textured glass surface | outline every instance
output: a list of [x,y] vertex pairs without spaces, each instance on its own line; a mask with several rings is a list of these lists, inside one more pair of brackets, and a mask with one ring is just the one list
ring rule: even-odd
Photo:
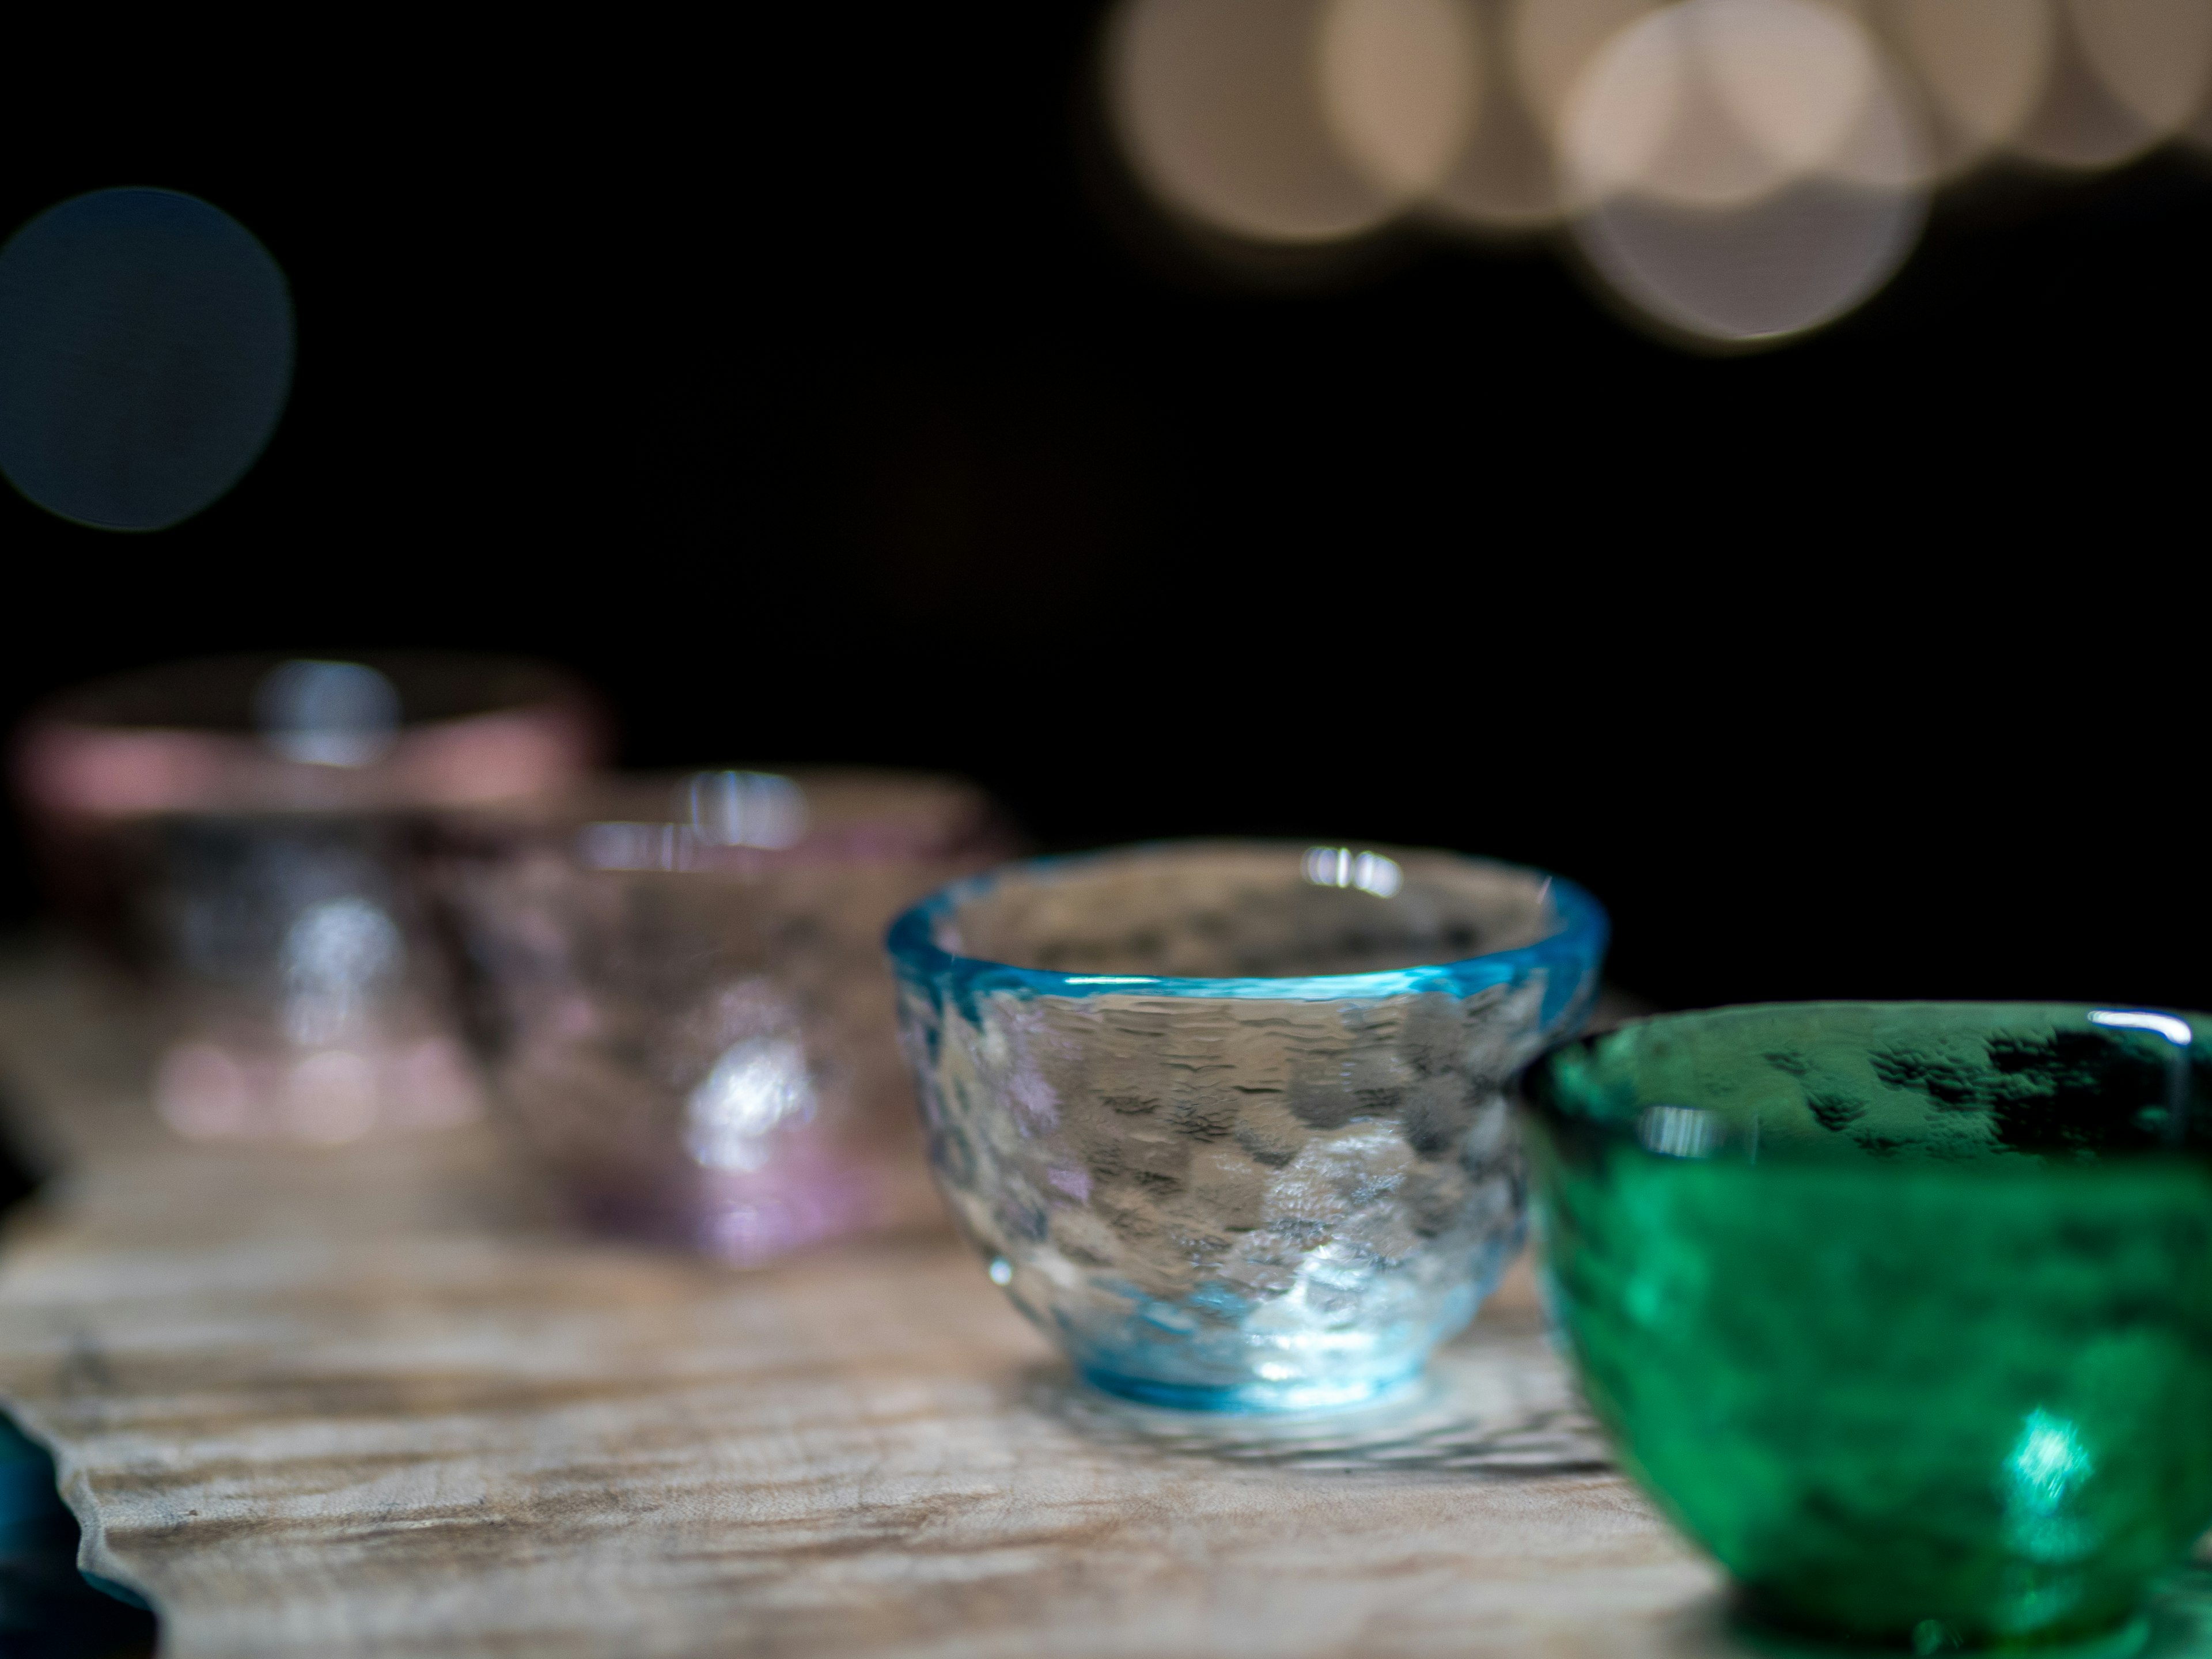
[[1595,992],[1606,922],[1587,895],[1536,872],[1446,855],[1239,844],[1153,848],[1021,866],[957,886],[902,917],[892,934],[904,1029],[940,1186],[998,1281],[1098,1387],[1156,1403],[1214,1409],[1304,1408],[1368,1399],[1417,1373],[1434,1344],[1468,1319],[1522,1239],[1524,1181],[1503,1091],[1506,1079],[1552,1036],[1573,1029]]
[[1736,1577],[1756,1613],[1815,1631],[1935,1649],[2087,1636],[2126,1620],[2150,1577],[2180,1559],[2212,1518],[2212,1119],[2193,1023],[2135,1010],[2030,1006],[1829,1005],[1750,1008],[1655,1019],[1557,1050],[1528,1074],[1536,1209],[1555,1311],[1595,1408],[1654,1495]]
[[383,1131],[439,1128],[477,1118],[480,1092],[447,1009],[450,981],[419,901],[417,862],[408,826],[392,815],[173,814],[137,827],[152,850],[135,896],[144,937],[155,945],[167,1037],[151,1079],[155,1108],[173,1131],[191,1139],[278,1138],[337,1145]]
[[899,1218],[915,1153],[911,1089],[896,1044],[891,986],[878,943],[889,919],[933,886],[1001,857],[1006,847],[981,795],[948,779],[827,770],[783,775],[732,772],[595,784],[567,799],[449,823],[447,890],[467,945],[476,1034],[495,1076],[502,1115],[584,1221],[749,1262],[857,1228]]
[[150,1082],[155,1107],[172,1129],[191,1139],[268,1138],[337,1144],[388,1131],[440,1127],[476,1117],[481,1092],[453,1015],[450,967],[428,910],[422,842],[437,809],[529,797],[581,776],[602,744],[591,696],[565,674],[520,659],[464,653],[398,652],[345,662],[243,654],[159,665],[69,690],[36,711],[21,732],[18,761],[29,836],[64,920],[152,992],[164,1038]]

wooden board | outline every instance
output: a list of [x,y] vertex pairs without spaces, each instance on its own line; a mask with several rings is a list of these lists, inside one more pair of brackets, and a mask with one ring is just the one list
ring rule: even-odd
[[137,1097],[140,1058],[129,1021],[88,981],[44,963],[0,980],[0,1067],[31,1139],[66,1174],[11,1230],[0,1258],[0,1398],[54,1452],[92,1570],[143,1590],[160,1610],[167,1655],[1066,1656],[1680,1655],[1719,1650],[1717,1580],[1610,1468],[1544,1339],[1522,1276],[1439,1361],[1431,1389],[1392,1408],[1277,1423],[1137,1410],[1082,1392],[957,1242],[936,1231],[878,1240],[752,1273],[568,1237],[549,1224],[489,1131],[318,1152],[210,1150],[170,1141]]

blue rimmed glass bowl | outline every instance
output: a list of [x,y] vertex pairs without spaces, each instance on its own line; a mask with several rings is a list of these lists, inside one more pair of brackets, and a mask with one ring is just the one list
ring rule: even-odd
[[1581,1023],[1595,993],[1608,924],[1595,900],[1570,883],[1525,868],[1435,852],[1210,842],[1158,845],[1015,865],[948,887],[900,917],[890,933],[906,1049],[916,1076],[935,1175],[956,1217],[1017,1305],[1060,1343],[1089,1383],[1150,1403],[1209,1410],[1296,1410],[1361,1403],[1413,1379],[1436,1343],[1466,1323],[1522,1243],[1525,1185],[1504,1091],[1518,1066]]

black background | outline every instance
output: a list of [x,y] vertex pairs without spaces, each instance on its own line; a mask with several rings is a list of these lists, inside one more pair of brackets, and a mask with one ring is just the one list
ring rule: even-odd
[[[980,776],[1052,848],[1181,833],[1245,832],[1449,845],[1540,863],[1586,881],[1614,911],[1618,980],[1664,1005],[1815,995],[2059,996],[2212,1007],[2198,799],[2212,169],[2173,154],[2090,181],[1996,176],[1945,200],[1902,278],[1843,326],[1784,350],[1728,360],[1681,355],[1621,325],[1546,245],[1486,250],[1412,231],[1344,264],[1233,279],[1156,232],[1096,132],[1089,91],[1095,8],[1026,5],[758,12],[705,27],[605,17],[489,38],[167,38],[20,55],[1,122],[0,224],[92,187],[155,183],[207,197],[260,235],[294,283],[301,352],[289,412],[258,469],[198,520],[154,537],[80,530],[0,493],[8,614],[0,715],[90,674],[201,651],[429,645],[531,651],[574,665],[607,692],[634,763],[832,759],[946,767]],[[4,902],[26,917],[33,890],[11,842]]]

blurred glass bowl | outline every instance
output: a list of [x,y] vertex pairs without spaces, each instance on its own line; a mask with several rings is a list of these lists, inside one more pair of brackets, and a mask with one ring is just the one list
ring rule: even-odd
[[1523,1079],[1547,1287],[1593,1407],[1649,1491],[1736,1578],[1754,1618],[1825,1637],[1938,1649],[2063,1642],[2125,1626],[2151,1577],[2179,1561],[2212,1519],[2212,1131],[2200,1020],[2135,1010],[1998,1005],[1800,1005],[1656,1018],[1554,1050]]
[[478,1092],[450,1012],[451,982],[422,902],[421,848],[428,814],[458,804],[526,797],[580,776],[599,756],[604,726],[587,692],[560,672],[515,659],[440,653],[380,653],[344,662],[261,657],[209,659],[153,669],[67,692],[38,710],[18,735],[15,772],[31,830],[64,916],[150,989],[165,1041],[151,1082],[155,1107],[173,1128],[191,1138],[272,1137],[337,1143],[380,1129],[447,1125],[475,1115]]
[[980,792],[952,780],[890,773],[799,769],[605,780],[531,808],[453,815],[447,822],[445,890],[465,944],[477,1036],[494,1073],[504,1115],[581,1221],[594,1226],[750,1263],[830,1236],[933,1214],[915,1143],[911,1091],[896,1048],[891,985],[879,943],[890,918],[925,891],[1006,855],[1010,836]]
[[1503,1089],[1510,1074],[1547,1042],[1577,1028],[1595,994],[1607,924],[1588,895],[1540,872],[1443,854],[1230,842],[1164,845],[1017,866],[951,888],[902,917],[891,934],[904,1030],[941,1189],[998,1282],[1097,1388],[1157,1404],[1214,1410],[1291,1410],[1357,1404],[1413,1378],[1437,1342],[1467,1322],[1522,1242],[1523,1182]]

